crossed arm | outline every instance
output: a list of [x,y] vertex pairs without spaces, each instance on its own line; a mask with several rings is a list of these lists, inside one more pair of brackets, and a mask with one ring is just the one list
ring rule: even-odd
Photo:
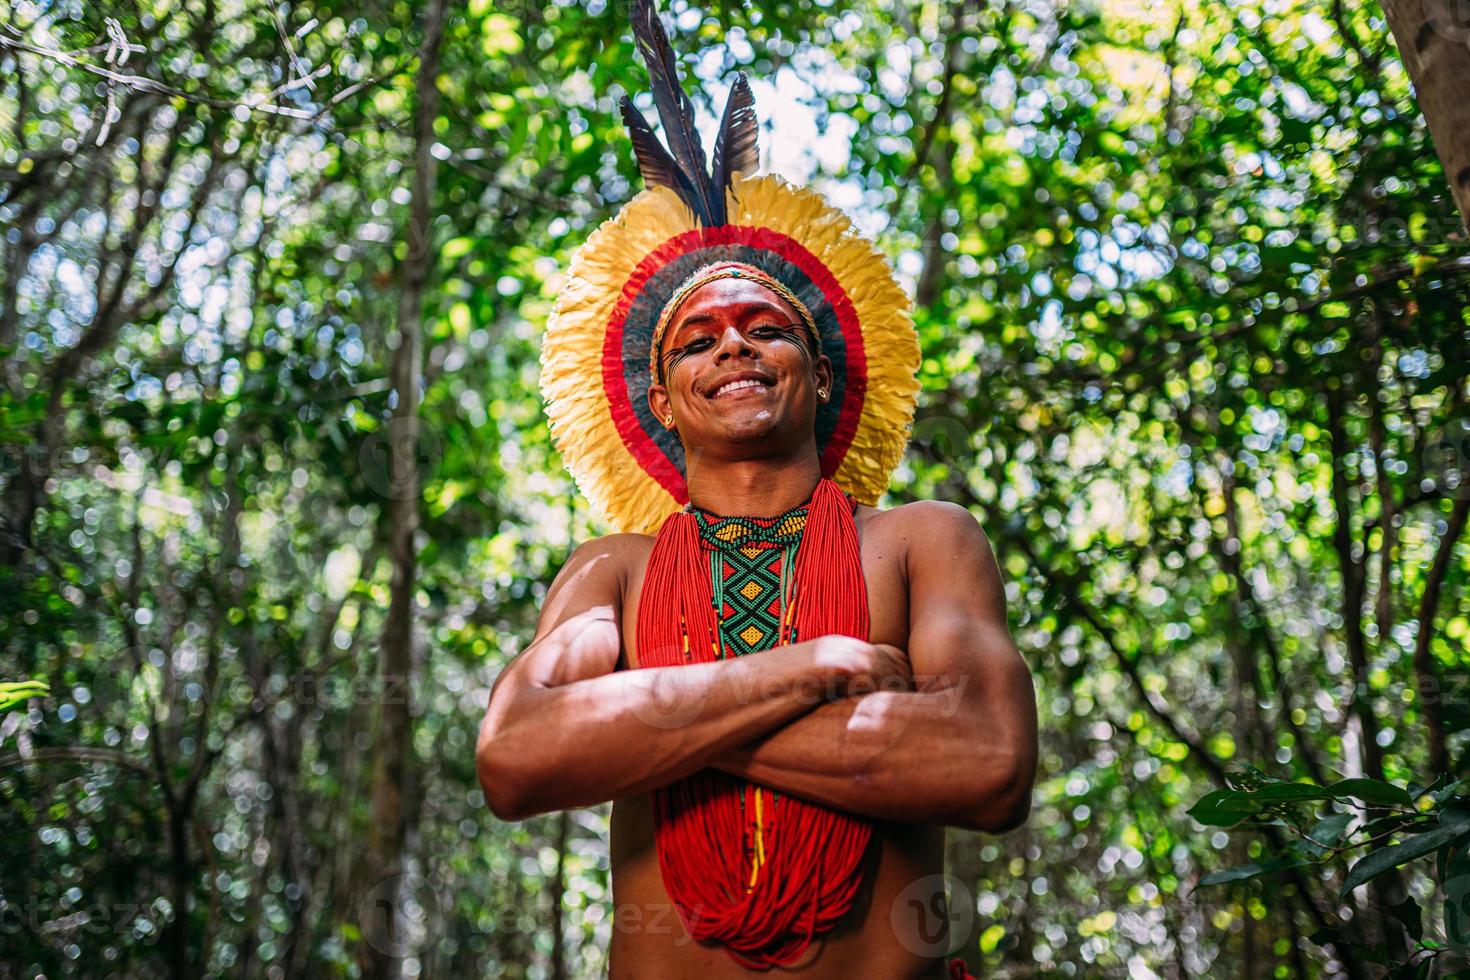
[[910,595],[908,652],[916,690],[882,690],[830,703],[750,743],[719,754],[712,765],[763,785],[873,818],[938,823],[997,833],[1020,826],[1028,817],[1037,756],[1037,720],[1031,675],[1008,633],[1002,577],[986,537],[970,513],[956,506],[928,503],[914,508],[906,554]]
[[625,573],[642,544],[630,536],[604,537],[577,550],[549,592],[535,641],[497,678],[480,736],[476,764],[489,807],[504,820],[636,795],[712,765],[776,789],[874,818],[942,823],[1001,833],[1027,818],[1036,757],[1036,717],[1030,675],[1007,633],[1001,577],[983,533],[968,512],[950,505],[929,504],[913,509],[908,544],[910,632],[908,659],[918,689],[896,690],[887,649],[840,637],[819,638],[718,663],[616,672]]

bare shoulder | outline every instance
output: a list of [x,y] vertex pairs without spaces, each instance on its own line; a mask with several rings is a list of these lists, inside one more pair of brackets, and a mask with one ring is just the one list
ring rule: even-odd
[[859,509],[871,511],[874,516],[905,527],[930,525],[937,522],[952,529],[959,526],[974,525],[978,530],[978,522],[972,513],[961,505],[949,501],[933,500],[915,500],[888,509],[864,508]]
[[607,607],[613,616],[621,606],[621,600],[636,572],[645,565],[654,540],[651,536],[628,533],[615,533],[594,538],[582,543],[573,551],[557,574],[548,592],[542,611],[542,629],[550,628],[570,618],[600,607]]
[[918,500],[883,510],[859,506],[858,520],[866,522],[868,532],[882,537],[884,541],[903,545],[906,552],[921,555],[934,552],[951,555],[957,550],[978,551],[987,556],[990,552],[989,543],[976,517],[964,507],[948,501]]
[[631,533],[613,533],[590,539],[579,545],[568,559],[566,567],[604,564],[624,575],[636,568],[639,561],[645,560],[652,549],[655,538],[650,535]]
[[1003,578],[990,542],[977,518],[963,506],[946,501],[919,500],[884,510],[868,509],[866,532],[883,550],[900,561],[905,577],[913,588],[956,588],[963,582],[965,588],[978,588],[987,593],[1000,594],[1003,589]]

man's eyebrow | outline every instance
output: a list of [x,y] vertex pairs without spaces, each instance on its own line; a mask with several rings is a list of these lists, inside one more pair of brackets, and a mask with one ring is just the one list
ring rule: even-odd
[[[744,320],[754,313],[761,312],[771,312],[784,316],[788,314],[774,303],[763,301],[752,301],[743,304],[744,307],[738,315],[740,319]],[[697,313],[691,315],[679,322],[671,333],[675,333],[686,327],[700,325],[716,320],[717,316],[713,313]]]

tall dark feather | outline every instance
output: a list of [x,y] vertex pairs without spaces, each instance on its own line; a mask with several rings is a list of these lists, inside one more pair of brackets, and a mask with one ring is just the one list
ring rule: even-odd
[[647,66],[653,95],[671,155],[686,178],[698,203],[693,210],[703,225],[715,225],[712,191],[703,150],[695,124],[695,116],[692,102],[680,84],[677,62],[652,0],[635,0],[631,19],[634,38]]
[[753,173],[758,168],[758,122],[754,107],[753,95],[745,75],[738,72],[726,104],[713,152],[712,190],[715,198],[715,217],[718,224],[727,222],[725,192],[730,185],[732,174],[737,171],[747,174]]
[[647,121],[625,95],[620,101],[621,114],[633,144],[640,171],[646,186],[665,186],[673,189],[686,204],[698,215],[703,203],[696,194],[687,176],[682,172],[677,163],[657,138]]

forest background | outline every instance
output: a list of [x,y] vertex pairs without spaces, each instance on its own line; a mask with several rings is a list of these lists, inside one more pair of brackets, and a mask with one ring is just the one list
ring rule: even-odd
[[[383,976],[598,977],[613,926],[605,806],[506,824],[488,814],[474,775],[475,736],[495,674],[528,642],[545,588],[574,544],[602,532],[551,449],[537,390],[539,339],[573,247],[641,187],[615,100],[648,87],[619,3],[529,2],[0,1],[0,692],[0,976]],[[819,188],[881,243],[911,295],[924,354],[916,435],[885,502],[937,497],[970,507],[1001,556],[1015,637],[1037,680],[1043,750],[1030,823],[1005,837],[950,831],[948,908],[956,951],[987,977],[1437,975],[1464,959],[1470,813],[1458,793],[1470,723],[1470,390],[1470,248],[1383,10],[1368,0],[987,0],[952,4],[784,2],[665,10],[708,136],[736,69],[752,76],[765,169]],[[1444,20],[1420,39],[1465,49],[1470,33]]]

